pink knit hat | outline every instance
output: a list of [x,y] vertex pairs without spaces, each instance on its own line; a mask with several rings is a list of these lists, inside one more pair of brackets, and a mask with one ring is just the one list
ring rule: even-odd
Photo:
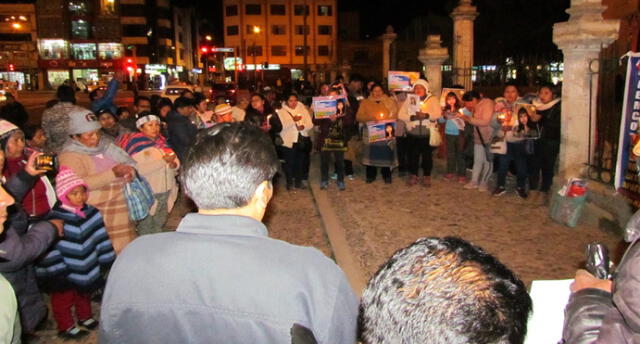
[[88,193],[89,189],[87,184],[74,172],[69,168],[63,165],[61,165],[58,173],[56,177],[56,192],[58,197],[64,204],[68,200],[66,196],[72,189],[78,186],[84,186]]

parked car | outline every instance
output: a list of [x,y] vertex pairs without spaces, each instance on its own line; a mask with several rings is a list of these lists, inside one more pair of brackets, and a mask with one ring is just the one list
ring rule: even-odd
[[183,94],[182,93],[186,91],[195,92],[194,88],[193,86],[185,85],[169,85],[164,89],[161,96],[164,97],[168,98],[173,102],[179,97]]
[[226,98],[227,102],[233,105],[237,102],[237,98],[238,88],[236,84],[232,83],[216,83],[211,85],[211,89],[209,90],[210,96],[211,101],[215,102],[216,98],[222,96]]

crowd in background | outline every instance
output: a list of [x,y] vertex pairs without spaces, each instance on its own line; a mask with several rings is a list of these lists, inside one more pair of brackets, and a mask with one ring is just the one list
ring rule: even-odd
[[[413,82],[411,92],[388,92],[382,84],[355,79],[320,85],[315,95],[338,98],[336,113],[324,119],[316,117],[309,91],[280,94],[269,88],[231,105],[223,96],[210,102],[203,93],[186,91],[173,102],[169,98],[136,96],[131,108],[115,102],[120,76],[116,75],[106,90],[91,91],[89,109],[77,105],[73,87],[59,86],[55,100],[48,102],[40,125],[29,124],[26,110],[11,97],[0,111],[0,149],[3,187],[0,200],[4,225],[0,240],[1,304],[12,304],[7,285],[15,291],[19,316],[14,316],[15,326],[0,328],[0,333],[11,333],[12,339],[32,336],[47,313],[40,291],[49,293],[52,313],[61,337],[78,340],[100,325],[91,310],[91,299],[101,297],[106,275],[117,256],[139,236],[162,233],[169,214],[180,197],[180,188],[194,200],[199,209],[218,215],[220,209],[261,209],[259,221],[271,196],[271,182],[282,183],[287,190],[308,189],[312,152],[318,152],[320,159],[320,189],[328,190],[333,179],[338,190],[346,190],[347,181],[357,178],[355,165],[362,164],[366,183],[374,183],[380,171],[383,183],[392,184],[394,172],[411,188],[420,185],[426,190],[433,184],[434,152],[441,152],[446,158],[446,171],[438,182],[457,183],[465,189],[486,192],[494,170],[497,176],[493,196],[505,195],[509,171],[516,175],[516,194],[525,200],[533,192],[537,203],[548,199],[560,146],[560,100],[553,85],[542,85],[536,95],[522,97],[517,85],[505,84],[503,96],[493,101],[474,90],[444,93],[441,101],[423,78]],[[366,343],[390,343],[419,341],[441,336],[477,343],[522,343],[532,303],[521,281],[499,262],[463,239],[423,239],[400,251],[372,278],[360,304],[360,336]],[[323,296],[333,302],[341,299],[342,305],[327,306],[329,312],[341,311],[322,325],[311,320],[290,331],[295,343],[354,342],[358,303],[338,267],[332,266],[333,277],[323,283],[339,283],[341,295]],[[125,195],[135,180],[145,180],[154,199],[144,218],[137,218]],[[446,322],[441,304],[436,299],[462,309],[465,303],[480,313],[455,315],[464,330]],[[41,167],[37,161],[53,152],[60,164],[55,174]],[[386,124],[384,140],[370,140],[369,124]],[[420,327],[426,313],[441,322],[428,329]],[[434,284],[425,282],[440,279],[441,265],[451,269],[452,276]],[[313,268],[327,263],[311,256],[305,258]],[[447,290],[446,282],[459,278],[464,281]],[[131,328],[115,318],[109,326]],[[136,240],[156,249],[165,244]],[[397,329],[405,326],[417,330],[409,335]],[[536,111],[528,112],[520,104],[533,104]],[[399,288],[401,296],[389,294],[392,286]],[[203,221],[192,216],[190,221],[206,227]],[[499,309],[493,316],[483,313],[494,307]],[[380,309],[381,304],[393,308],[390,314]],[[143,316],[132,324],[145,325]],[[488,288],[499,293],[487,296]],[[457,298],[447,297],[453,289]],[[235,218],[229,226],[240,225]],[[146,259],[144,250],[137,259]],[[205,258],[208,253],[195,250]]]

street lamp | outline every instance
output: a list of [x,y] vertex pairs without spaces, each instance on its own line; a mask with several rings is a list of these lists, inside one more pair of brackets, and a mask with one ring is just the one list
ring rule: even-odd
[[205,38],[207,41],[212,41],[212,36],[210,35],[206,35]]
[[253,77],[254,86],[256,86],[257,82],[257,74],[256,53],[256,47],[257,35],[260,34],[261,30],[262,29],[258,26],[253,26],[253,29],[252,29],[254,36],[252,52],[254,70]]

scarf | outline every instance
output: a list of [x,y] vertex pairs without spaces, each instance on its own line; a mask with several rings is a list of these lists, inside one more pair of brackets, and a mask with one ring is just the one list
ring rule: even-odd
[[61,150],[64,152],[71,152],[86,155],[93,156],[101,154],[104,154],[118,163],[126,164],[135,166],[136,162],[124,151],[109,140],[101,137],[97,147],[88,147],[74,139],[68,139]]
[[82,218],[86,218],[86,214],[85,213],[82,209],[86,208],[85,207],[84,205],[80,206],[76,206],[71,204],[68,200],[66,196],[62,197],[60,197],[59,200],[61,202],[60,207],[67,211],[77,215]]
[[557,98],[547,103],[546,104],[541,102],[539,98],[536,98],[532,100],[532,104],[535,106],[537,111],[543,111],[551,108],[557,104],[561,99],[562,98]]
[[160,134],[156,139],[152,139],[146,136],[142,133],[138,132],[139,133],[131,133],[123,135],[114,143],[121,148],[131,156],[144,150],[148,148],[155,147],[161,150],[166,151],[171,149],[168,147],[166,139]]

